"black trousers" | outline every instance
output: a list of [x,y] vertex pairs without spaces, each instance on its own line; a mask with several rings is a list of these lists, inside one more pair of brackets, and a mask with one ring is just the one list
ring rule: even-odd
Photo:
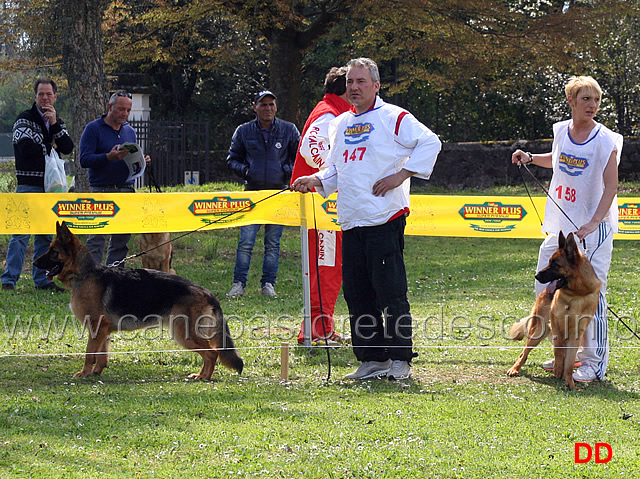
[[356,358],[360,361],[384,361],[388,359],[410,361],[414,355],[412,349],[412,322],[407,294],[407,281],[403,255],[404,243],[405,215],[383,225],[368,227],[357,227],[343,232],[343,292],[349,309],[353,347]]

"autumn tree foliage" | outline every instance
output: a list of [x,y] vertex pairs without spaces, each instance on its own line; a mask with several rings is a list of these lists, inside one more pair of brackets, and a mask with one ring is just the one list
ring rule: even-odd
[[[549,137],[552,122],[569,115],[562,87],[571,74],[593,74],[605,88],[605,106],[616,105],[612,108],[603,108],[600,120],[616,128],[616,112],[623,102],[629,110],[628,90],[622,90],[608,79],[622,73],[605,45],[620,36],[621,24],[628,25],[631,19],[638,18],[638,2],[600,1],[547,1],[525,0],[502,2],[479,0],[457,0],[446,2],[419,0],[376,2],[366,0],[353,12],[364,17],[378,7],[378,21],[370,20],[355,41],[361,49],[375,50],[387,68],[385,74],[390,93],[403,100],[406,106],[423,114],[437,124],[436,130],[447,138],[459,141]],[[624,76],[638,78],[639,70],[631,64]],[[633,49],[626,48],[627,59],[634,56]],[[611,72],[603,76],[599,74],[606,65]],[[626,128],[620,132],[630,134],[635,130]]]
[[[181,118],[192,116],[211,119],[215,133],[228,140],[231,128],[251,115],[250,94],[265,87],[279,93],[279,116],[301,124],[321,93],[321,81],[327,69],[357,56],[370,56],[380,64],[384,96],[412,111],[447,140],[476,140],[547,136],[551,122],[566,115],[561,86],[570,74],[598,74],[614,106],[603,107],[603,118],[626,134],[637,132],[640,109],[635,103],[639,76],[637,3],[619,0],[446,0],[122,0],[78,2],[71,0],[18,0],[6,3],[2,13],[6,72],[11,68],[24,69],[29,62],[62,67],[70,81],[74,74],[89,86],[126,73],[136,73],[147,82],[154,96],[154,117]],[[87,46],[95,63],[91,66],[76,61],[69,42],[75,31],[82,32],[82,26],[67,22],[70,15],[76,22],[88,20],[80,3],[92,4],[91,15],[102,19],[102,41],[94,34],[85,35],[88,42],[99,43],[104,50],[104,77],[100,75],[101,50]],[[623,71],[617,66],[621,61],[627,68]],[[80,104],[92,99],[81,97]]]
[[[449,139],[484,139],[505,129],[504,122],[473,116],[487,114],[486,105],[492,106],[490,113],[506,119],[513,126],[512,134],[543,135],[553,121],[567,112],[557,110],[562,102],[561,85],[569,74],[595,72],[597,63],[607,59],[599,54],[603,43],[616,29],[612,28],[612,19],[635,14],[635,4],[616,0],[584,1],[516,0],[500,2],[489,0],[360,0],[273,1],[255,0],[197,0],[178,2],[153,2],[142,16],[123,16],[122,34],[109,45],[109,50],[120,51],[128,45],[137,49],[140,68],[172,61],[182,68],[179,78],[189,75],[204,79],[214,63],[219,71],[231,71],[248,87],[269,87],[279,94],[279,114],[300,124],[308,112],[305,83],[319,84],[327,67],[343,63],[353,56],[370,56],[377,60],[382,69],[384,92],[396,102],[414,109],[442,128]],[[477,101],[478,110],[465,118],[465,103]],[[203,35],[201,29],[205,20],[216,26]],[[200,52],[207,52],[210,63],[204,66]],[[463,128],[449,127],[451,123],[470,122]],[[175,79],[174,65],[164,70]],[[189,99],[186,95],[178,104],[189,105]],[[186,88],[184,94],[195,93],[196,89]],[[533,100],[529,108],[521,101]],[[221,30],[230,34],[221,40]]]

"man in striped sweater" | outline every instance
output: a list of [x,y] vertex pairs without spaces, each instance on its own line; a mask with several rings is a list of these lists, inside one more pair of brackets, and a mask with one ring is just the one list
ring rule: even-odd
[[[57,99],[57,85],[52,79],[38,79],[34,85],[35,101],[32,108],[21,113],[13,126],[13,142],[17,180],[17,193],[44,193],[45,155],[51,152],[52,147],[60,154],[70,154],[75,146],[66,129],[64,122],[57,116],[54,104]],[[8,247],[6,261],[6,269],[0,277],[3,291],[14,290],[22,270],[30,235],[16,234],[11,237]],[[46,271],[33,266],[32,275],[36,289],[44,289],[56,291],[64,290],[46,279]],[[52,235],[34,235],[34,260],[46,252],[52,240]]]

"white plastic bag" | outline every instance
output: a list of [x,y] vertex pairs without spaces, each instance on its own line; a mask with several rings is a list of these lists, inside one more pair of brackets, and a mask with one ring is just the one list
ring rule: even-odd
[[55,149],[51,147],[51,152],[45,156],[45,163],[44,186],[45,192],[61,192],[66,193],[68,190],[68,185],[64,165],[64,160],[61,159]]

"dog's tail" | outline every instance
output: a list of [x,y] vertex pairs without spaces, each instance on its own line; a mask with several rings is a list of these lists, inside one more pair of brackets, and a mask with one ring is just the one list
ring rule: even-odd
[[509,331],[509,339],[514,340],[522,340],[525,336],[527,331],[528,323],[530,316],[527,316],[512,325]]
[[221,310],[219,316],[222,321],[222,329],[221,334],[216,334],[210,342],[212,347],[217,350],[221,364],[239,373],[242,373],[244,365],[242,358],[238,354],[226,320],[222,316]]

